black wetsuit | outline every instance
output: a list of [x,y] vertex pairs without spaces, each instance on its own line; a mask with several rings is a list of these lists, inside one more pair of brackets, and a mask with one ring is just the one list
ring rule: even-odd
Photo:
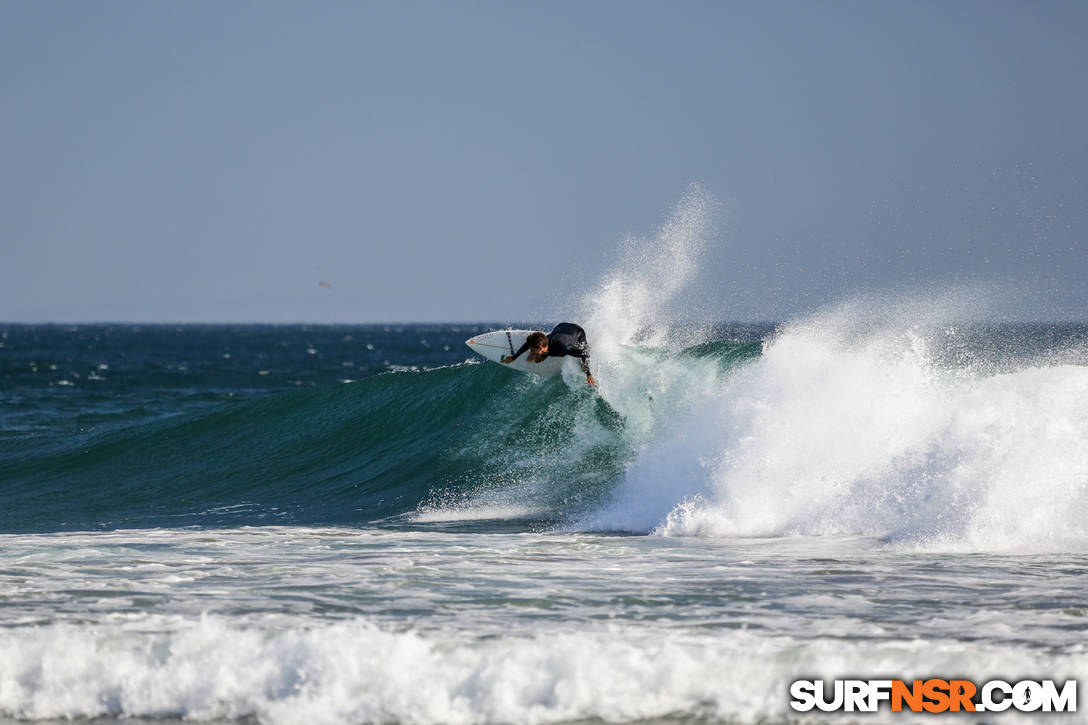
[[[546,356],[570,356],[578,358],[582,369],[587,377],[591,376],[589,364],[590,356],[589,347],[584,330],[580,326],[567,322],[558,324],[547,336],[549,344]],[[530,348],[529,343],[525,342],[513,356],[510,360],[516,359]]]

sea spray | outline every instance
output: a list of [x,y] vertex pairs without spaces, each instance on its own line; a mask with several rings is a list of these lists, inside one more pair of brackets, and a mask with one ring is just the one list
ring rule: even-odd
[[599,396],[586,389],[584,378],[568,367],[561,382],[528,378],[512,383],[507,411],[491,419],[487,428],[480,427],[467,449],[472,456],[488,458],[474,480],[456,488],[440,487],[412,518],[417,522],[451,521],[511,514],[568,522],[608,494],[637,450],[669,427],[677,412],[710,390],[721,373],[720,356],[733,350],[716,349],[709,354],[681,356],[679,351],[711,340],[713,327],[680,303],[696,288],[701,256],[714,235],[715,199],[694,185],[652,237],[624,239],[615,264],[569,314],[588,331]]
[[505,371],[491,365],[507,382],[477,419],[466,427],[465,436],[458,447],[447,452],[445,458],[458,463],[459,474],[454,479],[437,470],[430,494],[407,519],[419,523],[521,519],[552,525],[576,512],[599,503],[618,479],[630,454],[621,419],[607,404],[584,385],[570,386],[557,379],[541,379]]
[[[956,326],[935,324],[945,306],[904,299],[885,314],[871,306],[845,305],[791,324],[767,342],[763,356],[713,385],[632,462],[611,504],[583,520],[588,527],[652,531],[665,535],[752,536],[851,534],[877,535],[905,546],[991,550],[1086,550],[1088,539],[1082,524],[1088,511],[1088,373],[1088,367],[1067,364],[1050,366],[1006,360],[1001,364],[964,366],[938,363],[948,361]],[[865,311],[852,325],[849,312]]]
[[583,298],[580,313],[590,334],[602,395],[627,419],[629,436],[636,445],[650,436],[657,422],[670,416],[669,402],[698,391],[717,375],[714,364],[692,365],[690,361],[677,361],[672,353],[708,341],[712,327],[690,302],[682,307],[698,284],[701,257],[715,236],[715,217],[719,203],[700,187],[693,185],[655,235],[646,238],[630,237],[624,240],[618,262],[603,276],[598,286]]
[[586,329],[591,331],[594,354],[609,366],[623,357],[624,346],[639,344],[655,347],[667,345],[689,346],[705,339],[706,327],[690,329],[687,339],[679,339],[680,323],[707,322],[690,305],[682,309],[678,305],[684,295],[689,294],[698,278],[701,257],[715,235],[714,221],[718,202],[698,186],[692,186],[654,236],[645,238],[629,237],[623,241],[618,254],[618,262],[609,269],[595,288],[584,296],[576,313],[584,320]]

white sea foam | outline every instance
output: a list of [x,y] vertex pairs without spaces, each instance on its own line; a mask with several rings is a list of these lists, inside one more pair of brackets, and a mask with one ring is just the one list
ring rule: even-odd
[[[988,679],[1073,679],[1088,666],[1088,649],[1072,636],[1083,629],[1084,594],[1074,572],[1082,557],[938,556],[888,549],[865,537],[710,539],[542,534],[459,534],[419,531],[255,527],[230,530],[187,529],[0,536],[7,561],[0,594],[6,617],[0,632],[0,720],[115,717],[215,720],[249,718],[262,723],[470,723],[639,722],[655,718],[737,723],[807,721],[788,712],[788,683],[799,678],[962,676],[980,683]],[[902,721],[901,713],[884,712],[864,719],[877,723]]]
[[[167,631],[134,631],[117,625],[56,625],[0,631],[0,713],[15,718],[180,717],[196,720],[253,716],[263,723],[550,723],[597,718],[612,723],[683,714],[744,723],[796,719],[788,709],[788,683],[799,678],[851,676],[862,662],[867,672],[892,676],[971,671],[976,678],[1037,676],[1039,672],[1070,679],[1088,667],[1088,649],[1052,656],[1013,647],[933,641],[850,642],[837,639],[796,640],[731,630],[684,632],[627,626],[535,635],[469,639],[380,630],[362,620],[301,629],[242,628],[220,618],[204,617],[199,620],[158,622]],[[867,722],[899,722],[902,715],[886,710],[866,717]]]
[[770,341],[760,359],[708,390],[681,414],[673,429],[659,433],[633,463],[612,505],[597,513],[590,526],[654,531],[668,535],[744,536],[846,534],[884,535],[903,545],[974,550],[1088,550],[1088,534],[1082,525],[1088,513],[1088,366],[1024,366],[997,374],[935,364],[932,329],[904,323],[899,314],[882,323],[871,308],[861,324],[847,325],[840,311],[792,324]]

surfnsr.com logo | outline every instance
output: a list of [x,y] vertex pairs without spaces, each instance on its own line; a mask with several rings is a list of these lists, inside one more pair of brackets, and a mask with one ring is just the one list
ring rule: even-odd
[[992,680],[979,686],[968,680],[931,678],[926,680],[835,680],[831,686],[823,680],[797,680],[790,685],[791,706],[794,711],[807,712],[815,708],[821,711],[875,712],[886,702],[894,713],[902,711],[935,713],[954,712],[1001,712],[1011,708],[1023,712],[1077,712],[1077,680],[1067,680],[1060,687],[1052,680],[1008,682],[1000,680]]

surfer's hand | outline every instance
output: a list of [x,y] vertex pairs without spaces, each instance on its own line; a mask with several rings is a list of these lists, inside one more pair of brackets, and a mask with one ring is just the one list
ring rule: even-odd
[[592,375],[586,377],[586,383],[592,387],[597,387],[597,383]]
[[508,364],[512,362],[513,362],[514,357],[510,356],[503,355],[501,359],[499,360],[503,363]]

